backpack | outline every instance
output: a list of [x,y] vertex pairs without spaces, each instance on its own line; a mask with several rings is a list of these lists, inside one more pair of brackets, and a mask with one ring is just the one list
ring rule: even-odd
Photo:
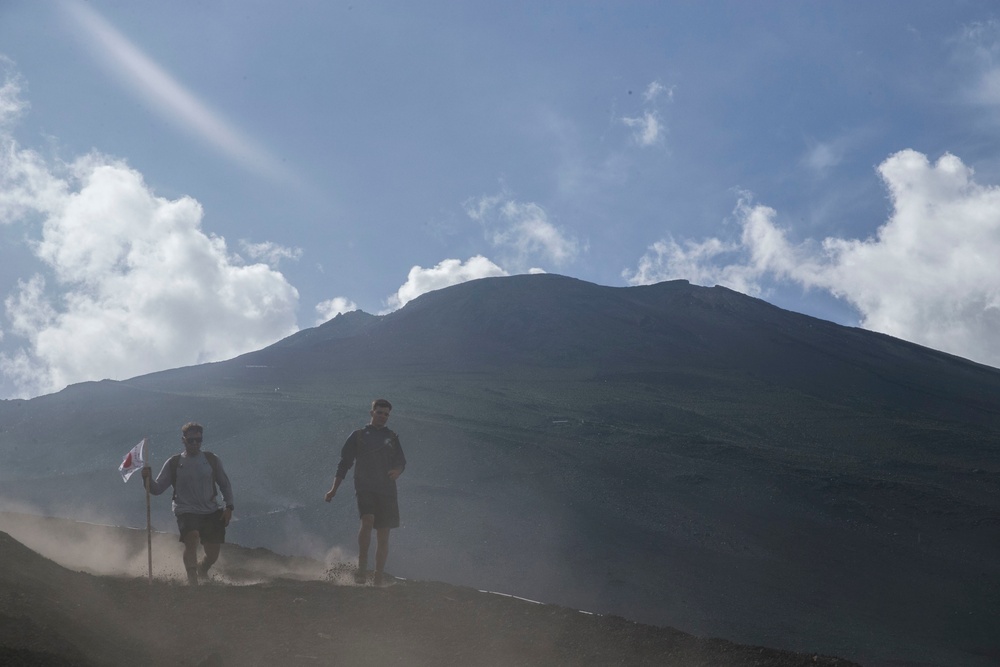
[[[217,456],[210,452],[204,451],[202,453],[208,461],[212,470],[213,478],[213,494],[210,500],[215,500],[218,493],[219,461]],[[174,490],[173,500],[176,500],[176,485],[177,471],[181,454],[174,454],[167,462],[170,474],[171,485]]]

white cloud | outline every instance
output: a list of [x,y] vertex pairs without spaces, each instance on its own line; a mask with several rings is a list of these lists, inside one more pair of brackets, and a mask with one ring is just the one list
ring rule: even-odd
[[64,184],[50,174],[42,158],[34,151],[20,149],[10,133],[12,125],[28,107],[28,103],[21,98],[21,81],[9,59],[0,56],[0,68],[3,74],[3,84],[0,88],[0,224],[5,224],[24,217],[32,210],[44,210],[48,202],[57,201],[64,192]]
[[661,95],[666,94],[668,101],[673,101],[674,87],[667,88],[660,81],[654,81],[647,86],[642,96],[646,107],[641,115],[633,117],[621,117],[620,122],[633,130],[632,138],[635,143],[642,147],[649,147],[663,143],[666,132],[659,110],[653,105]]
[[655,145],[662,142],[664,134],[663,126],[658,112],[652,111],[646,111],[642,116],[633,118],[627,117],[622,118],[623,123],[634,130],[633,138],[640,146],[647,147]]
[[825,171],[836,166],[842,162],[844,153],[843,148],[832,143],[816,143],[811,146],[802,159],[804,165],[814,171],[819,172]]
[[1000,187],[979,185],[973,180],[973,172],[956,157],[947,153],[934,164],[917,151],[905,150],[888,157],[877,169],[894,204],[893,214],[874,236],[865,240],[828,238],[821,243],[790,244],[787,232],[775,225],[776,212],[768,207],[741,202],[736,214],[742,229],[740,240],[730,244],[715,238],[699,243],[678,244],[670,240],[662,241],[641,259],[637,270],[623,274],[633,285],[682,276],[703,284],[718,283],[752,294],[760,292],[765,280],[776,279],[825,290],[851,303],[861,314],[864,327],[999,367],[1000,361],[1000,262]]
[[659,81],[650,82],[643,94],[643,98],[647,103],[655,101],[660,95],[666,93],[669,99],[672,99],[673,95],[673,88],[668,88]]
[[316,326],[324,323],[343,313],[358,310],[358,306],[352,301],[344,297],[335,297],[335,298],[323,301],[315,306],[318,317],[315,322]]
[[0,127],[5,127],[15,122],[28,107],[28,103],[21,97],[21,79],[14,70],[14,66],[11,60],[5,56],[0,55],[0,69],[3,75],[3,83],[0,87]]
[[640,260],[635,271],[625,271],[623,275],[631,285],[650,284],[667,280],[684,279],[697,284],[723,284],[746,294],[757,295],[760,289],[754,276],[741,265],[716,265],[727,255],[738,255],[742,247],[737,244],[724,242],[718,239],[708,239],[702,242],[686,241],[679,243],[672,238],[667,238],[653,244]]
[[523,203],[512,200],[503,195],[498,195],[467,202],[466,211],[470,218],[481,223],[491,244],[503,253],[503,262],[522,272],[535,258],[547,259],[558,265],[564,265],[575,259],[581,250],[579,242],[568,236],[548,219],[548,215],[542,207],[533,203]]
[[[0,132],[0,224],[29,221],[40,225],[41,235],[30,246],[47,271],[24,281],[4,300],[11,333],[27,341],[16,351],[0,355],[0,369],[24,396],[58,390],[70,383],[101,378],[121,379],[157,370],[227,358],[265,345],[294,332],[298,293],[281,274],[262,264],[245,265],[227,252],[225,240],[201,230],[202,208],[188,196],[172,201],[153,195],[140,174],[123,163],[94,153],[67,164],[48,165],[37,153],[21,149],[8,132]],[[18,95],[5,87],[0,94],[0,107],[9,108]]]
[[277,268],[281,261],[285,259],[296,261],[302,258],[303,252],[302,248],[290,248],[271,242],[252,243],[245,240],[240,240],[239,244],[244,253],[253,260],[262,261],[272,268]]
[[698,284],[708,285],[719,284],[750,295],[759,295],[764,291],[762,283],[766,276],[788,278],[794,271],[803,272],[810,264],[806,248],[793,246],[787,240],[784,232],[773,223],[777,212],[769,207],[752,204],[749,193],[744,192],[734,212],[741,231],[740,239],[733,241],[711,238],[699,242],[687,240],[680,243],[669,237],[653,244],[640,260],[636,271],[624,270],[623,275],[630,284],[648,284],[664,280],[685,279]]
[[968,63],[972,80],[966,83],[966,96],[969,101],[990,106],[1000,106],[1000,21],[993,20],[974,24],[964,27],[956,46],[955,56]]
[[475,279],[509,275],[506,271],[483,256],[477,255],[464,262],[458,259],[446,259],[430,269],[417,266],[411,268],[406,282],[392,295],[387,300],[388,312],[398,309],[413,299],[425,293]]
[[123,35],[86,3],[73,0],[64,4],[68,16],[74,23],[74,33],[82,37],[101,62],[155,112],[165,120],[193,133],[228,156],[233,162],[272,179],[287,181],[292,180],[292,176],[284,165],[205,104]]

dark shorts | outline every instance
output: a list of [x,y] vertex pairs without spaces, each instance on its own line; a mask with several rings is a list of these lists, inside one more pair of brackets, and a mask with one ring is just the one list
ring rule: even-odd
[[187,513],[176,516],[180,534],[180,541],[182,541],[185,534],[195,530],[199,532],[201,544],[220,544],[225,543],[225,534],[226,528],[223,521],[223,510],[209,514],[199,514]]
[[359,516],[374,515],[374,528],[398,528],[400,524],[397,496],[367,491],[360,491],[356,492]]

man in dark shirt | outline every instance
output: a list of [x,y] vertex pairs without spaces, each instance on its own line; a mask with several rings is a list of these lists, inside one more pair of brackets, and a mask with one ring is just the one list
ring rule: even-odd
[[361,524],[358,536],[359,552],[356,582],[366,582],[368,554],[373,528],[377,535],[374,581],[376,586],[383,584],[384,569],[388,554],[390,529],[399,527],[399,516],[396,481],[405,468],[406,462],[397,434],[386,427],[392,406],[387,399],[378,399],[372,402],[370,424],[353,432],[344,445],[332,488],[325,495],[325,501],[331,501],[351,467],[355,466],[354,481]]

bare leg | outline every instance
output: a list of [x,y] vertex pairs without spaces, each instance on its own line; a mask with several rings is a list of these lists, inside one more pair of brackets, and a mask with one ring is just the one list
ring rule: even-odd
[[221,548],[221,543],[215,543],[213,544],[207,544],[203,545],[205,555],[198,569],[200,575],[207,576],[209,570],[219,557]]
[[186,571],[189,584],[197,585],[197,548],[200,537],[199,531],[189,531],[182,536],[182,540],[184,545],[183,557],[183,561]]
[[371,541],[371,534],[373,529],[374,515],[366,514],[361,517],[361,524],[358,535],[359,552],[358,561],[358,572],[362,573],[367,571],[368,553]]
[[381,583],[382,576],[387,559],[389,550],[389,542],[390,528],[380,528],[376,530],[377,545],[376,543],[375,572],[376,584]]

